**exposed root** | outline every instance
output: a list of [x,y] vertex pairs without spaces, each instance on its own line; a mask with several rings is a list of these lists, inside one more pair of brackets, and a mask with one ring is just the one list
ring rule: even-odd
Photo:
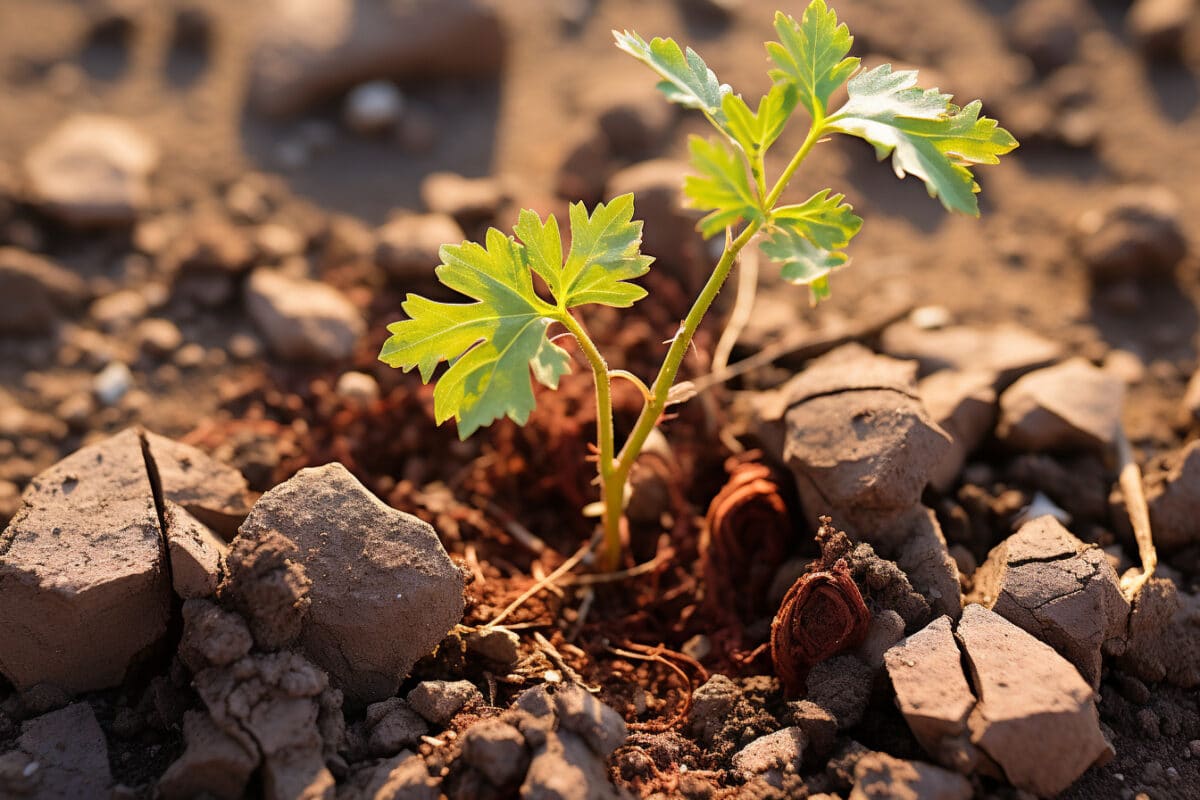
[[1122,490],[1137,544],[1142,567],[1140,574],[1127,573],[1121,580],[1121,588],[1126,598],[1131,602],[1154,573],[1157,565],[1157,554],[1153,541],[1147,502],[1145,497],[1141,471],[1133,455],[1131,446],[1123,426],[1118,426],[1116,442],[1119,472],[1119,484]]

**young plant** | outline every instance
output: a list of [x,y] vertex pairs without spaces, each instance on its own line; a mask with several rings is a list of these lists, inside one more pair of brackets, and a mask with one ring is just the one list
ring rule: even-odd
[[[634,462],[673,396],[671,390],[693,336],[744,248],[757,239],[763,255],[780,266],[784,279],[810,287],[813,303],[830,295],[829,274],[849,261],[845,249],[862,224],[842,195],[825,188],[799,204],[780,201],[798,167],[817,144],[832,134],[856,136],[872,144],[880,161],[890,156],[896,176],[915,175],[948,210],[978,215],[973,165],[994,164],[1018,142],[992,119],[980,116],[980,101],[960,107],[936,89],[918,88],[916,71],[895,71],[888,65],[861,71],[859,59],[848,56],[853,38],[824,0],[812,0],[799,20],[778,12],[774,22],[779,41],[766,43],[773,86],[754,108],[719,80],[698,54],[668,38],[647,42],[635,32],[614,33],[618,47],[655,70],[667,100],[701,112],[719,135],[710,138],[692,137],[689,143],[694,174],[682,186],[688,206],[706,212],[697,227],[705,238],[725,234],[724,251],[672,340],[656,377],[648,386],[630,373],[610,369],[574,310],[591,303],[626,308],[647,295],[632,280],[648,272],[652,259],[640,253],[642,223],[634,220],[634,197],[625,194],[588,212],[580,202],[569,209],[570,245],[565,255],[558,220],[522,210],[511,236],[490,228],[483,245],[470,242],[442,246],[438,280],[475,302],[444,303],[409,294],[401,307],[409,318],[392,324],[379,359],[407,371],[416,367],[426,383],[442,361],[450,362],[434,389],[436,422],[455,419],[462,439],[504,415],[523,425],[536,404],[529,375],[552,390],[571,365],[571,358],[547,333],[556,324],[574,337],[593,371],[597,406],[598,470],[602,491],[604,542],[598,566],[610,570],[618,565],[625,485]],[[614,435],[610,382],[620,376],[640,386],[645,402],[634,428],[618,450]],[[766,156],[799,106],[809,121],[804,141],[773,181],[767,176]],[[543,280],[553,300],[545,300],[534,290],[533,274]],[[848,99],[831,111],[830,98],[844,85]]]

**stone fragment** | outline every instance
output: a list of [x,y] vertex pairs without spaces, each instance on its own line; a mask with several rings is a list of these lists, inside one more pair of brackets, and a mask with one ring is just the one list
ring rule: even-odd
[[371,136],[382,134],[392,130],[399,123],[405,108],[404,96],[394,82],[383,80],[373,80],[354,87],[347,95],[343,103],[342,114],[343,121],[349,129],[362,135]]
[[1200,440],[1195,440],[1165,458],[1160,469],[1148,471],[1145,480],[1145,492],[1148,505],[1155,546],[1161,553],[1172,553],[1200,542],[1200,514],[1196,513],[1200,505]]
[[970,800],[974,795],[972,785],[964,776],[923,762],[898,759],[884,753],[873,752],[865,755],[856,762],[854,773],[856,782],[848,800],[959,800]]
[[468,653],[479,656],[506,668],[515,665],[520,659],[520,638],[515,632],[501,628],[478,628],[467,634],[465,641]]
[[271,24],[265,25],[255,45],[250,97],[257,111],[272,115],[295,114],[353,86],[374,79],[478,78],[495,76],[503,61],[504,35],[498,13],[487,4],[473,0],[418,0],[402,3],[367,3],[350,0],[272,0],[266,12]]
[[271,269],[259,268],[252,273],[246,287],[245,299],[250,316],[274,353],[282,359],[323,363],[349,359],[358,340],[365,334],[365,324],[357,308],[338,290],[322,282],[292,277]]
[[151,318],[140,321],[134,331],[134,336],[141,351],[155,357],[162,358],[171,356],[183,343],[183,336],[177,325],[168,319],[158,318]]
[[24,160],[27,187],[31,200],[49,213],[72,225],[82,227],[131,224],[150,199],[148,180],[160,160],[157,146],[129,123],[114,117],[78,113],[63,122],[29,151]]
[[367,708],[368,747],[373,756],[391,757],[407,748],[416,748],[421,742],[421,737],[429,733],[429,729],[424,719],[408,704],[398,698],[390,698],[379,703],[372,704]]
[[167,502],[164,518],[167,529],[167,541],[172,583],[176,595],[183,599],[210,597],[215,595],[224,571],[228,545],[209,529],[176,504]]
[[23,506],[0,537],[0,671],[20,690],[45,682],[76,693],[119,685],[131,664],[166,634],[171,594],[163,536],[139,436],[129,430],[76,452],[33,479],[23,496]]
[[942,616],[893,647],[885,655],[885,665],[896,695],[896,703],[913,733],[924,749],[938,763],[964,773],[972,771],[978,757],[969,735],[968,718],[975,705],[975,698],[963,672],[961,655],[948,616]]
[[234,663],[248,654],[254,643],[247,625],[239,615],[225,610],[206,599],[189,599],[184,602],[182,610],[183,622],[183,633],[178,651],[181,661],[195,673],[210,667],[222,667]]
[[978,702],[968,721],[972,742],[994,762],[1012,785],[1040,796],[1052,796],[1068,788],[1090,765],[1109,759],[1113,751],[1101,732],[1093,691],[1071,664],[1049,647],[1002,617],[976,604],[967,605],[957,629],[978,695]]
[[231,539],[249,512],[252,503],[246,479],[237,469],[214,458],[195,447],[146,431],[143,435],[164,499],[181,507],[189,514],[227,539]]
[[[20,773],[32,790],[30,796],[34,798],[91,798],[107,797],[113,782],[110,770],[107,747],[103,732],[91,708],[85,703],[75,703],[24,723],[15,750],[25,758],[25,764]],[[18,797],[23,793],[14,792],[11,796]],[[0,790],[6,788],[0,782]]]
[[525,774],[529,760],[524,738],[514,726],[497,719],[482,720],[471,726],[463,736],[462,755],[464,761],[482,773],[495,787],[503,787],[512,783]]
[[1128,188],[1117,192],[1105,205],[1085,211],[1076,222],[1076,239],[1080,256],[1096,282],[1138,280],[1142,278],[1170,276],[1187,253],[1187,239],[1184,233],[1178,199],[1167,189],[1160,187]]
[[110,362],[98,373],[93,377],[92,390],[98,401],[105,406],[116,406],[132,387],[134,380],[133,374],[127,365],[120,361],[115,360]]
[[907,576],[911,584],[927,601],[934,615],[946,614],[956,621],[961,614],[962,597],[958,569],[954,560],[950,555],[941,527],[933,510],[922,507],[912,512],[901,527],[908,531],[895,554],[895,562]]
[[713,675],[704,683],[694,691],[688,719],[690,732],[701,741],[706,743],[711,741],[723,726],[723,722],[741,699],[741,691],[731,679],[724,675],[718,673]]
[[1057,365],[1030,373],[1017,381],[1002,394],[1000,400],[1001,414],[996,436],[1014,449],[1038,452],[1050,450],[1085,450],[1101,454],[1109,452],[1114,443],[1120,423],[1125,384],[1082,358],[1074,358]]
[[396,282],[429,281],[434,277],[434,269],[441,263],[440,248],[447,244],[459,244],[466,239],[465,233],[452,216],[442,213],[402,214],[391,219],[377,230],[376,260]]
[[787,727],[766,736],[756,739],[733,756],[732,761],[733,767],[747,780],[757,775],[768,776],[768,781],[774,784],[780,783],[784,773],[796,774],[800,772],[807,742],[806,734],[799,727]]
[[1187,30],[1195,15],[1196,8],[1194,0],[1137,0],[1130,7],[1125,19],[1125,26],[1144,54],[1151,60],[1163,62],[1179,62],[1184,54]]
[[328,670],[335,684],[357,702],[373,702],[393,695],[417,659],[430,652],[462,617],[464,578],[447,556],[433,528],[417,518],[384,505],[338,463],[303,470],[259,499],[238,536],[252,542],[276,531],[299,547],[293,560],[303,566],[311,582],[311,607],[303,623],[299,646],[312,660]]
[[1122,669],[1143,680],[1156,683],[1164,680],[1174,685],[1190,689],[1200,685],[1200,595],[1181,593],[1170,579],[1155,577],[1149,580],[1134,600],[1129,623],[1128,643],[1118,662]]
[[818,663],[811,670],[807,679],[807,699],[828,711],[837,721],[839,731],[854,727],[861,721],[870,696],[874,670],[853,655],[840,655]]
[[806,739],[805,756],[812,755],[817,759],[824,758],[831,752],[836,741],[838,727],[836,718],[826,709],[809,700],[788,701],[781,720],[802,731]]
[[932,330],[920,328],[909,321],[900,321],[886,328],[881,337],[882,351],[896,358],[919,360],[923,375],[943,369],[986,371],[996,375],[995,388],[1002,389],[1027,372],[1057,362],[1065,352],[1062,344],[1045,338],[1017,325],[1003,324],[992,327],[976,326],[950,326]]
[[1117,576],[1103,551],[1093,545],[1085,545],[1051,516],[1043,516],[1029,522],[990,552],[987,560],[975,574],[973,596],[978,602],[1050,645],[1077,667],[1085,680],[1098,690],[1103,650],[1119,647],[1125,635],[1130,606],[1121,593]]
[[237,538],[227,557],[227,576],[219,590],[221,599],[232,604],[247,621],[257,644],[263,649],[272,650],[287,646],[299,638],[304,621],[312,602],[310,595],[312,583],[299,556],[295,543],[277,531],[265,529],[252,537],[246,536]]
[[990,434],[996,418],[995,374],[977,369],[963,371],[943,370],[932,374],[920,381],[918,391],[933,421],[950,436],[952,443],[951,450],[939,465],[931,478],[932,488],[945,494],[953,487],[968,457]]
[[451,681],[434,680],[420,682],[407,696],[408,702],[414,710],[431,723],[438,725],[446,725],[461,709],[470,704],[482,701],[482,696],[478,689],[468,680]]
[[885,609],[872,615],[866,636],[863,641],[853,652],[863,662],[874,669],[878,669],[883,666],[885,653],[904,637],[906,625],[904,620],[895,610]]
[[157,784],[158,795],[165,800],[190,800],[197,797],[211,797],[217,800],[238,800],[244,797],[249,780],[259,761],[257,752],[250,752],[237,740],[222,731],[205,712],[190,711],[185,714],[183,727],[186,746],[184,753],[170,765]]
[[86,284],[75,274],[42,257],[11,247],[0,247],[0,334],[38,334],[50,331],[60,314],[78,311],[88,299],[89,294]]
[[430,775],[423,759],[409,751],[404,751],[395,756],[358,770],[347,783],[338,787],[338,800],[438,800],[442,795],[439,790],[439,781]]
[[448,216],[465,225],[493,218],[507,198],[507,192],[496,179],[488,177],[468,178],[452,172],[436,172],[429,175],[422,181],[420,189],[421,199],[429,212]]

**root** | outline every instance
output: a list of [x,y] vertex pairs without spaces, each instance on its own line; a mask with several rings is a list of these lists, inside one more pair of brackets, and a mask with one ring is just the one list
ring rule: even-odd
[[1138,547],[1139,555],[1142,565],[1141,573],[1136,575],[1129,573],[1121,579],[1121,588],[1127,599],[1132,601],[1144,585],[1153,575],[1157,565],[1157,554],[1153,541],[1147,502],[1145,497],[1141,471],[1133,455],[1131,446],[1123,426],[1118,426],[1117,437],[1117,451],[1119,474],[1119,481]]

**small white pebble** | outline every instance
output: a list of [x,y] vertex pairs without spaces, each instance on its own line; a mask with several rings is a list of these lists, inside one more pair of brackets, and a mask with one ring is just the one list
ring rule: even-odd
[[343,119],[348,128],[360,134],[371,135],[387,131],[397,124],[404,110],[404,97],[398,88],[392,82],[377,80],[359,85],[348,94],[343,107]]
[[132,386],[133,377],[128,367],[120,361],[112,361],[93,378],[93,391],[97,398],[103,405],[111,406],[119,402]]
[[372,375],[363,372],[349,371],[339,377],[335,387],[335,392],[339,397],[364,405],[371,403],[378,399],[380,395],[380,388],[376,380]]
[[556,670],[552,669],[546,671],[543,676],[544,680],[548,683],[560,683],[562,679],[561,673]]
[[40,763],[36,761],[32,761],[23,769],[22,773],[24,777],[31,777],[40,767]]
[[915,308],[910,314],[909,320],[916,327],[923,330],[931,330],[945,327],[953,321],[950,311],[945,307],[932,305]]

